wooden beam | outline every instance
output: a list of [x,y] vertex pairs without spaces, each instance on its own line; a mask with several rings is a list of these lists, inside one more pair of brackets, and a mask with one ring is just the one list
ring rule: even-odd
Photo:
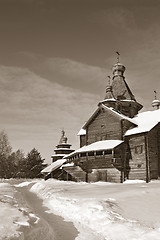
[[150,171],[149,162],[149,158],[148,143],[148,137],[146,133],[145,135],[145,150],[146,164],[146,182],[147,184],[150,180]]

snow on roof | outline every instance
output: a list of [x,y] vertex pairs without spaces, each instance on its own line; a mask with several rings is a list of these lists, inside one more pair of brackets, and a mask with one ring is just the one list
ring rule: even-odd
[[81,128],[77,135],[78,136],[82,135],[86,135],[86,130],[82,128]]
[[51,157],[62,157],[66,155],[67,154],[55,154],[51,155]]
[[132,129],[128,130],[125,134],[125,136],[127,136],[140,133],[147,132],[149,131],[160,122],[160,109],[157,110],[144,112],[140,113],[135,117],[134,117],[133,121],[134,120],[136,121],[138,126]]
[[126,102],[135,102],[135,100],[129,99],[121,99],[121,101]]
[[69,148],[58,148],[53,151],[65,150],[73,150]]
[[116,111],[111,107],[107,107],[106,105],[102,104],[103,107],[110,110],[111,111],[115,114],[123,119],[125,119],[131,122],[136,125],[137,125],[136,121],[133,119],[126,116],[121,113],[119,113]]
[[66,159],[60,159],[54,162],[53,163],[42,170],[41,173],[49,173],[55,170],[59,167],[62,166],[63,163],[66,162]]
[[96,110],[91,116],[88,120],[83,126],[82,129],[85,129],[86,127],[98,112],[100,108],[101,105],[104,109],[106,109],[110,111],[114,114],[118,116],[119,118],[128,120],[130,122],[136,125],[138,124],[133,119],[126,116],[120,113],[119,113],[116,111],[111,107],[109,107],[105,105],[102,103],[101,102],[99,106]]
[[98,102],[101,103],[109,101],[118,101],[114,98],[108,98],[106,99],[105,99],[101,101]]
[[74,165],[73,161],[72,163],[68,163],[61,166],[61,168],[70,167],[74,166]]
[[78,153],[87,152],[102,150],[107,150],[112,149],[121,144],[124,141],[118,140],[104,140],[102,141],[98,141],[86,146],[83,146],[83,147],[76,150],[72,153],[66,156],[65,158],[71,157],[72,156]]

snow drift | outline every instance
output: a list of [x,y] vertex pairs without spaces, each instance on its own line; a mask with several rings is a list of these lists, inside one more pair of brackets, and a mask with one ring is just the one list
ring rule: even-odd
[[151,240],[149,239],[159,240],[160,236],[160,213],[156,215],[159,208],[160,194],[160,182],[150,183],[148,185],[142,182],[134,184],[114,184],[102,183],[92,184],[68,182],[59,181],[51,179],[52,180],[38,182],[32,186],[31,191],[36,193],[41,198],[44,200],[44,205],[48,207],[52,213],[62,216],[67,221],[72,221],[79,232],[79,234],[76,240],[80,240],[85,239],[92,240],[96,239],[105,240]]

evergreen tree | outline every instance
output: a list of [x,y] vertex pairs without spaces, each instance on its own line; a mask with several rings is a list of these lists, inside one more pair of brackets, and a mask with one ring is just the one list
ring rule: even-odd
[[33,178],[40,177],[41,173],[40,173],[43,168],[43,159],[42,159],[40,154],[34,147],[27,155],[26,159],[24,160],[26,161],[25,166],[25,176],[28,178]]
[[25,177],[25,158],[23,150],[18,149],[16,152],[12,152],[10,156],[9,155],[8,166],[10,170],[10,176],[14,178],[15,177]]
[[7,178],[9,174],[10,169],[9,168],[9,157],[11,153],[12,147],[10,145],[7,134],[6,135],[5,131],[1,131],[0,134],[0,177],[3,178]]

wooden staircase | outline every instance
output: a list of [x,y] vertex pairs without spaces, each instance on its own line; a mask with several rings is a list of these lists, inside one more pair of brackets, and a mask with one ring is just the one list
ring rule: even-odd
[[83,181],[84,183],[86,180],[86,172],[85,172],[78,166],[73,166],[71,167],[63,167],[63,170],[70,175],[71,175],[74,181],[79,182]]

